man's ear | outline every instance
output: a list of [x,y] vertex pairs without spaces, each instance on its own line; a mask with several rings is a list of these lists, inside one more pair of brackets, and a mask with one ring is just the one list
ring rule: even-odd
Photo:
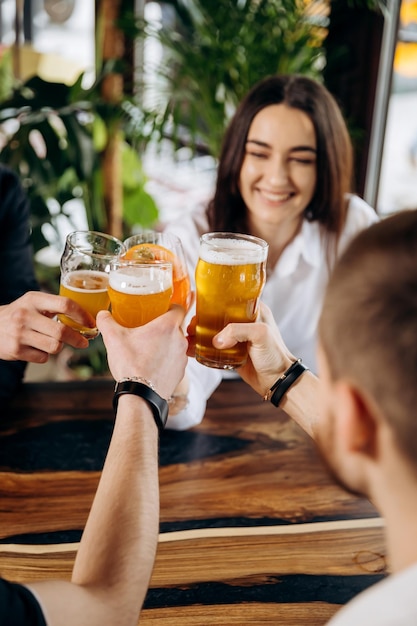
[[346,380],[341,380],[336,383],[334,390],[335,396],[334,410],[337,417],[339,432],[346,450],[351,453],[355,453],[364,454],[371,458],[375,458],[377,451],[377,432],[378,422],[373,404],[367,396],[357,386]]

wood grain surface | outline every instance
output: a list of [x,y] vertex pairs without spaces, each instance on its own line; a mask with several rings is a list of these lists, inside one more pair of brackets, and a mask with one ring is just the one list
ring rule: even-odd
[[[365,499],[354,497],[335,484],[323,467],[313,442],[284,412],[263,401],[240,380],[225,380],[211,397],[203,423],[185,432],[164,431],[160,444],[160,478],[161,500],[160,540],[155,566],[140,623],[176,626],[247,624],[324,625],[340,606],[388,573],[383,524],[374,507]],[[111,403],[113,384],[111,380],[92,380],[84,382],[26,384],[13,405],[1,416],[0,431],[0,575],[22,582],[46,578],[69,578],[76,551],[100,475],[113,426]]]

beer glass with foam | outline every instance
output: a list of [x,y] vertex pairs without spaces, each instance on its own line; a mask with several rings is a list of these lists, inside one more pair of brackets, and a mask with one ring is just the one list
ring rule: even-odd
[[199,258],[196,269],[196,342],[195,357],[201,363],[210,367],[222,369],[234,369],[244,364],[247,359],[247,343],[239,343],[233,348],[221,350],[215,348],[212,344],[212,338],[230,322],[254,322],[257,316],[259,299],[266,279],[266,263],[269,245],[262,239],[248,235],[218,232],[205,234],[201,237]]
[[[124,250],[123,243],[116,238],[105,234],[93,231],[76,231],[69,234],[66,239],[65,248],[60,261],[61,273],[59,294],[68,297],[75,301],[95,318],[99,310],[108,309],[110,302],[107,288],[109,280],[110,265]],[[98,328],[84,327],[65,315],[59,315],[59,321],[77,330],[88,339],[95,338],[98,334]]]
[[121,259],[111,265],[108,291],[111,304],[111,311],[114,318],[121,325],[127,327],[135,327],[145,324],[168,310],[170,305],[173,288],[172,275],[172,264],[163,262],[143,263],[132,260]]
[[170,233],[163,233],[148,229],[145,229],[125,240],[124,243],[126,250],[122,257],[127,259],[134,260],[144,263],[151,263],[155,261],[162,261],[172,263],[173,269],[173,292],[171,302],[182,306],[187,310],[190,304],[191,294],[191,287],[181,240],[176,236]]

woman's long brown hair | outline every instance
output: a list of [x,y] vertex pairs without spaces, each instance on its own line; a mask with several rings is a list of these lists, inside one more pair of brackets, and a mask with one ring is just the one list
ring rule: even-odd
[[317,142],[317,185],[311,202],[305,209],[304,216],[310,221],[317,221],[321,224],[329,256],[331,239],[336,247],[346,219],[347,207],[346,194],[351,191],[353,168],[353,151],[348,131],[340,109],[333,97],[323,85],[307,77],[296,75],[279,75],[266,78],[255,85],[241,102],[225,133],[218,167],[215,193],[207,208],[210,230],[215,231],[248,232],[247,217],[247,209],[239,189],[239,176],[245,153],[245,146],[250,126],[255,116],[264,108],[271,105],[282,104],[303,111],[313,123]]

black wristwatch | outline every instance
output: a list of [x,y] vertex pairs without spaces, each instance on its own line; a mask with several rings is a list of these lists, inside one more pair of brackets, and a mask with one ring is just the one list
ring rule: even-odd
[[297,359],[284,373],[274,384],[264,396],[264,401],[269,401],[277,407],[285,394],[291,386],[308,368],[302,364],[301,359]]
[[149,405],[153,414],[154,419],[160,433],[164,430],[168,416],[168,402],[156,392],[148,381],[140,382],[140,379],[127,378],[116,382],[114,391],[113,402],[113,408],[116,415],[120,395],[131,394],[143,398]]

